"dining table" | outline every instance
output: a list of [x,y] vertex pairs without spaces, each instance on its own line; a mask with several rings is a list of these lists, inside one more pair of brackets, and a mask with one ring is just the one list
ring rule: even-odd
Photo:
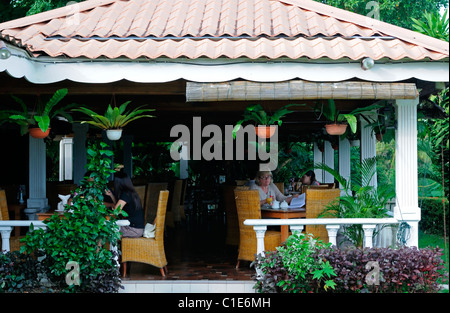
[[[262,206],[261,209],[261,216],[264,218],[274,218],[283,219],[302,218],[306,218],[306,208],[305,206],[298,208],[274,209],[269,207],[270,208]],[[285,242],[289,236],[289,225],[281,225],[281,242]]]

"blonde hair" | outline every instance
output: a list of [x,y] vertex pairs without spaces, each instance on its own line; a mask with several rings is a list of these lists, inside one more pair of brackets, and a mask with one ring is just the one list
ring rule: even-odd
[[259,186],[261,182],[260,179],[260,177],[265,175],[269,175],[271,176],[270,181],[270,183],[273,183],[273,177],[271,171],[258,171],[256,176],[255,179],[255,183]]

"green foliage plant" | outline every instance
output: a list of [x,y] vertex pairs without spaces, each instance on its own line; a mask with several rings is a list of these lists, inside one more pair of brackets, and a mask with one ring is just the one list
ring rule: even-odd
[[92,119],[87,121],[83,121],[80,123],[87,123],[94,126],[104,130],[113,129],[121,129],[131,122],[141,118],[148,117],[155,117],[151,115],[143,114],[149,112],[154,111],[154,109],[142,109],[143,106],[138,107],[130,111],[125,111],[128,105],[132,101],[128,101],[117,107],[113,107],[109,104],[107,109],[103,115],[97,113],[83,106],[72,110],[81,112],[85,114]]
[[265,255],[258,255],[253,263],[257,270],[262,273],[254,288],[261,292],[303,293],[312,292],[326,292],[335,288],[335,284],[332,278],[335,274],[334,270],[328,262],[320,258],[313,257],[321,250],[331,248],[331,244],[313,238],[312,234],[305,234],[298,232],[294,232],[282,246],[278,247],[276,251],[267,251]]
[[[392,185],[381,185],[376,188],[370,184],[370,183],[376,172],[376,158],[369,158],[356,165],[357,170],[351,180],[347,180],[340,175],[337,171],[324,164],[316,164],[314,168],[325,170],[334,176],[344,191],[344,195],[339,196],[337,200],[330,203],[318,217],[351,218],[382,218],[389,217],[386,206],[389,200],[395,196],[395,191]],[[349,225],[344,227],[344,235],[356,246],[362,248],[364,237],[364,232],[361,225]]]
[[305,105],[303,104],[289,104],[282,107],[277,110],[272,114],[268,114],[263,108],[260,104],[255,104],[247,106],[244,112],[242,119],[237,122],[233,130],[233,137],[235,139],[236,133],[244,122],[253,122],[257,125],[264,125],[268,126],[278,124],[278,126],[282,126],[282,118],[289,114],[294,112],[288,109],[289,107],[296,106]]
[[336,107],[334,99],[327,99],[327,105],[321,105],[321,112],[323,113],[324,117],[331,121],[332,123],[337,124],[347,122],[350,127],[352,133],[356,133],[357,129],[357,115],[367,111],[373,110],[380,107],[380,105],[376,104],[361,108],[358,108],[348,113],[340,113],[340,111],[336,109]]
[[[73,194],[72,206],[66,206],[62,217],[56,213],[44,222],[48,225],[46,229],[32,229],[23,240],[25,244],[20,251],[29,254],[35,253],[44,256],[43,263],[49,270],[49,279],[59,288],[67,292],[117,292],[120,286],[119,270],[115,252],[111,251],[108,246],[116,243],[120,237],[119,228],[116,223],[119,209],[112,210],[107,208],[103,202],[103,194],[107,185],[108,179],[112,172],[110,159],[113,154],[104,142],[91,144],[87,150],[88,158],[87,170],[92,172],[89,177],[85,177],[80,185]],[[69,262],[76,262],[79,266],[79,283],[67,284],[67,276],[71,270],[67,268]]]
[[58,115],[62,116],[69,121],[72,121],[72,117],[66,111],[75,105],[72,104],[56,109],[56,105],[67,95],[68,89],[64,88],[56,91],[50,99],[45,103],[39,100],[35,111],[30,111],[24,101],[17,97],[12,95],[12,98],[21,105],[23,111],[13,110],[7,110],[3,112],[9,117],[9,121],[17,123],[21,128],[21,133],[22,135],[28,132],[28,128],[38,126],[45,133],[50,126],[50,121]]
[[422,19],[417,19],[410,17],[413,22],[413,29],[418,32],[438,39],[443,40],[449,42],[449,28],[448,7],[442,16],[438,13],[431,13],[424,11]]

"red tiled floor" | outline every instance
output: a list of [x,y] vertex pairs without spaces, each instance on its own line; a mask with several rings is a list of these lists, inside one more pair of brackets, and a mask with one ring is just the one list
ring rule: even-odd
[[240,268],[236,270],[237,246],[229,246],[225,245],[225,226],[222,220],[216,217],[210,217],[206,219],[189,218],[174,228],[166,227],[165,247],[166,255],[168,262],[168,275],[163,279],[158,268],[146,264],[136,263],[128,263],[129,272],[123,280],[240,280],[251,280],[255,272],[253,268],[250,268],[250,262],[241,261]]

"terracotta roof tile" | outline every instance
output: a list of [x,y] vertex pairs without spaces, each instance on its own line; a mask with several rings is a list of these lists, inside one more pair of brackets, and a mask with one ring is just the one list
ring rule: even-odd
[[397,60],[405,58],[416,60],[428,59],[437,60],[448,58],[448,46],[434,39],[403,29],[388,27],[383,23],[310,0],[167,0],[90,0],[79,4],[0,24],[0,37],[22,46],[36,56],[40,55],[97,58],[102,57],[113,58],[124,57],[132,59],[143,57],[151,59],[161,57],[176,58],[181,57],[194,58],[205,57],[214,59],[221,57],[234,58],[245,57],[253,59],[265,57],[274,59],[284,57],[295,59],[305,57],[312,59],[325,58],[335,59],[346,58],[357,60],[367,56],[376,59],[386,58]]

